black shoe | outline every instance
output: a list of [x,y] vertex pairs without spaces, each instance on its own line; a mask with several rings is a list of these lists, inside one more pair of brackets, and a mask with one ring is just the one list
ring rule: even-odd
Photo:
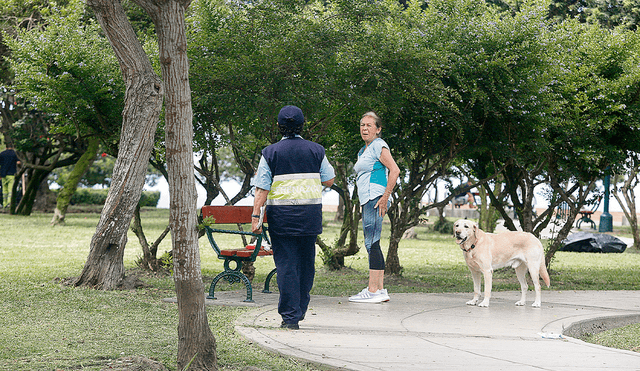
[[299,329],[299,325],[297,323],[293,324],[289,324],[282,321],[280,328],[287,329],[297,330]]

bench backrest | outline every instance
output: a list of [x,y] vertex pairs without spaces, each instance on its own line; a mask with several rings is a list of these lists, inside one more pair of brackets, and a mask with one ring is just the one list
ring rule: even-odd
[[[251,218],[253,211],[253,206],[211,206],[207,205],[202,207],[202,217],[205,218],[210,216],[214,218],[216,224],[226,224],[251,223]],[[266,214],[263,221],[266,222]]]

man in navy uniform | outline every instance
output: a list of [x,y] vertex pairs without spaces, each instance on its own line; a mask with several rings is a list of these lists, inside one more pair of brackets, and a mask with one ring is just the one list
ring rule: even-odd
[[322,233],[322,185],[329,187],[334,183],[335,173],[325,154],[325,150],[321,145],[304,139],[300,135],[305,120],[302,110],[295,106],[284,106],[278,114],[278,126],[283,137],[280,141],[265,148],[252,184],[256,186],[252,220],[252,231],[258,234],[261,230],[259,219],[261,208],[266,202],[266,211],[275,264],[277,269],[277,281],[280,294],[278,310],[282,318],[281,328],[299,329],[298,322],[304,319],[308,307],[315,274],[315,238]]
[[7,145],[7,147],[4,151],[0,152],[0,176],[2,188],[2,193],[0,193],[0,206],[8,206],[12,191],[14,180],[14,176],[17,170],[17,166],[20,162],[15,151],[11,145]]

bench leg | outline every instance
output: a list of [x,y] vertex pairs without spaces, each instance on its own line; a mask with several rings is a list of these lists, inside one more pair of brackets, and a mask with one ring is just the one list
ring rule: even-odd
[[265,281],[265,283],[264,290],[261,292],[266,293],[271,293],[271,291],[269,289],[270,280],[271,280],[273,276],[277,273],[277,268],[274,268],[268,275]]
[[209,292],[207,299],[216,299],[214,293],[215,287],[220,279],[225,278],[225,280],[231,284],[236,283],[242,282],[246,285],[247,294],[246,298],[243,302],[253,302],[252,297],[252,289],[251,284],[248,278],[241,272],[233,270],[225,270],[217,275],[213,280],[210,287]]

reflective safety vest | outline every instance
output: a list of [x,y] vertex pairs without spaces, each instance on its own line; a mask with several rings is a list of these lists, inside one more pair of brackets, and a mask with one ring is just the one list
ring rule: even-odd
[[301,236],[318,235],[322,233],[322,188],[320,176],[320,168],[325,155],[325,151],[322,145],[296,137],[282,140],[265,148],[262,154],[270,169],[273,177],[270,191],[267,197],[267,206],[266,210],[269,230],[271,234],[287,236]]
[[267,205],[313,205],[322,203],[322,187],[319,173],[304,173],[300,174],[286,174],[274,176],[270,191],[267,198]]

